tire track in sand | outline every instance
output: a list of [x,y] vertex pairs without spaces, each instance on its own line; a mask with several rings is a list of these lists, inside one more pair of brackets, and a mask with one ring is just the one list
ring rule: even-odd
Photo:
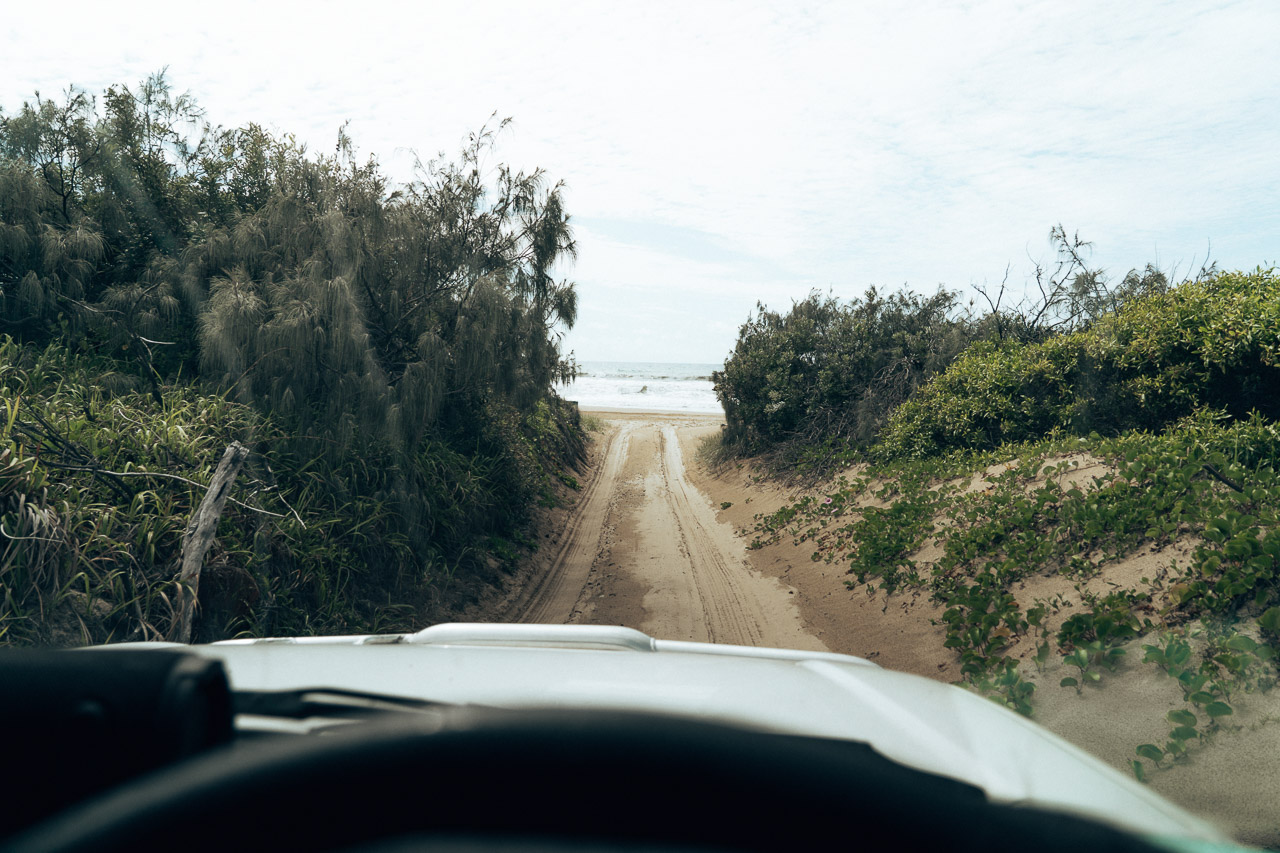
[[634,424],[624,424],[621,429],[609,433],[608,443],[600,469],[590,481],[567,525],[556,556],[548,570],[530,584],[513,608],[519,622],[564,624],[570,620],[601,547],[606,528],[606,521],[627,453]]
[[738,555],[739,545],[726,549],[715,533],[720,526],[709,503],[687,480],[680,445],[673,426],[664,426],[659,434],[659,469],[657,473],[661,483],[658,495],[665,503],[678,548],[687,561],[688,571],[682,573],[681,609],[700,614],[707,641],[745,645],[762,645],[768,619],[742,581],[747,570],[743,560]]
[[720,521],[711,500],[687,479],[682,438],[690,443],[718,428],[718,422],[707,418],[635,414],[622,422],[633,427],[609,518],[610,534],[600,551],[574,621],[627,625],[657,638],[825,651],[826,646],[806,629],[791,588],[750,568],[743,542],[730,524]]

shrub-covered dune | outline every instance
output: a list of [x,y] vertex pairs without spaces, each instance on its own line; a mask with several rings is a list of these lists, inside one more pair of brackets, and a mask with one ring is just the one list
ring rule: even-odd
[[844,451],[856,463],[799,498],[755,519],[755,546],[842,568],[851,595],[884,601],[884,610],[934,621],[944,656],[936,677],[954,678],[1020,712],[1033,716],[1200,812],[1226,823],[1241,839],[1272,846],[1280,840],[1269,812],[1280,783],[1273,761],[1251,759],[1280,747],[1280,706],[1275,698],[1280,629],[1280,278],[1272,269],[1220,274],[1129,300],[1073,332],[1028,340],[979,340],[921,385],[892,412],[874,442]]

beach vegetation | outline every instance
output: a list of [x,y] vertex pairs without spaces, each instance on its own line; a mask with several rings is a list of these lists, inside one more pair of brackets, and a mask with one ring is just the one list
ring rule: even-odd
[[[1029,712],[1031,691],[1022,691],[1009,669],[1025,662],[1038,673],[1058,671],[1058,683],[1081,692],[1117,671],[1135,639],[1163,634],[1163,645],[1146,644],[1144,662],[1163,666],[1183,687],[1187,701],[1215,725],[1231,714],[1227,710],[1232,692],[1266,689],[1275,682],[1274,638],[1265,627],[1280,619],[1279,565],[1270,541],[1280,530],[1280,482],[1274,463],[1278,425],[1259,414],[1238,420],[1223,410],[1201,410],[1158,433],[1135,429],[1111,438],[1056,436],[987,450],[878,463],[756,519],[756,548],[788,538],[817,560],[845,567],[848,587],[885,595],[927,595],[939,608],[945,646],[956,654],[963,681],[1011,706]],[[1186,556],[1186,563],[1166,559],[1154,575],[1120,584],[1110,581],[1114,567],[1163,549]],[[1193,655],[1182,635],[1203,622],[1231,626],[1203,652]],[[1023,590],[1030,581],[1061,577],[1072,591],[1049,600],[1029,598]]]
[[735,463],[738,457],[725,445],[723,430],[705,435],[699,439],[695,452],[695,458],[700,465],[712,470],[718,470],[731,463]]
[[208,570],[228,583],[223,601],[216,581],[201,587],[198,637],[407,628],[430,618],[431,608],[472,600],[497,580],[537,507],[554,505],[578,484],[571,470],[585,455],[578,411],[553,391],[577,369],[559,341],[577,317],[576,289],[556,272],[576,251],[561,184],[495,160],[502,121],[471,134],[458,156],[419,164],[414,180],[394,186],[341,127],[332,153],[310,151],[291,136],[252,125],[231,129],[212,124],[190,96],[174,92],[161,72],[134,86],[115,85],[97,97],[73,88],[58,99],[38,96],[0,117],[0,433],[0,642],[78,642],[166,636],[172,626],[175,563],[186,523],[225,446],[237,440],[251,451],[221,522]]
[[740,330],[737,342],[723,369],[712,374],[717,395],[726,412],[725,443],[743,454],[770,451],[790,460],[794,465],[827,467],[876,435],[890,411],[909,397],[920,384],[946,366],[974,337],[973,325],[957,314],[958,294],[942,290],[930,298],[907,293],[882,294],[872,287],[862,298],[846,302],[814,292],[783,314],[761,306]]
[[[1140,359],[1110,368],[1108,358],[1128,346],[1129,337],[1160,336],[1143,312],[1178,312],[1152,302],[1176,290],[1189,297],[1191,290],[1171,287],[1168,275],[1150,265],[1114,281],[1086,264],[1087,243],[1058,224],[1048,235],[1057,259],[1048,267],[1037,263],[1023,299],[1012,301],[1006,276],[998,287],[973,286],[976,297],[965,303],[960,292],[940,289],[930,298],[906,291],[883,293],[874,288],[848,301],[814,292],[783,313],[761,305],[740,329],[735,347],[712,380],[727,417],[726,444],[735,454],[764,457],[775,472],[814,480],[860,460],[997,447],[1003,442],[1031,440],[1053,429],[1113,433],[1132,424],[1110,420],[1121,401],[1110,392],[1113,384],[1127,381],[1140,394]],[[1176,374],[1179,342],[1160,337]],[[1192,285],[1215,279],[1213,266],[1202,269]],[[1177,408],[1162,412],[1166,422]]]
[[[1059,266],[1034,273],[1040,297],[1005,310],[1006,290],[978,290],[989,310],[985,317],[958,310],[956,295],[900,298],[881,312],[869,310],[879,295],[845,305],[813,296],[784,316],[761,309],[741,330],[738,346],[717,378],[734,451],[759,453],[766,467],[787,477],[822,472],[828,479],[810,479],[812,491],[756,520],[753,548],[788,539],[814,560],[845,567],[848,588],[883,596],[928,594],[964,682],[1012,708],[1030,714],[1032,691],[1022,681],[1047,674],[1081,694],[1121,671],[1135,639],[1162,636],[1159,644],[1146,642],[1143,663],[1161,666],[1181,685],[1188,706],[1169,718],[1172,733],[1164,745],[1142,744],[1133,767],[1179,758],[1234,717],[1234,696],[1274,685],[1280,621],[1280,361],[1280,277],[1274,269],[1220,272],[1211,266],[1179,283],[1149,265],[1113,285],[1083,262],[1081,241],[1056,227]],[[849,426],[893,359],[913,353],[910,338],[891,337],[900,350],[850,342],[855,317],[893,326],[916,321],[940,334],[904,390],[859,429]],[[1050,600],[1028,599],[1025,586],[1054,578],[1075,590]],[[1167,553],[1143,579],[1112,580],[1118,567]],[[820,368],[839,363],[855,381],[840,386]],[[1203,630],[1212,641],[1187,640]],[[869,368],[860,373],[841,357]]]
[[872,453],[880,458],[923,457],[958,450],[988,449],[1053,433],[1114,435],[1130,430],[1160,430],[1202,408],[1219,410],[1236,420],[1255,414],[1274,420],[1280,413],[1280,277],[1272,270],[1221,273],[1127,301],[1116,313],[1105,315],[1083,330],[1030,344],[985,341],[970,348],[934,380],[896,410],[886,424]]

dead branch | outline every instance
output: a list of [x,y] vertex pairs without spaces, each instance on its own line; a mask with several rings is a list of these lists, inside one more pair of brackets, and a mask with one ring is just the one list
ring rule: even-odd
[[238,472],[249,452],[247,448],[234,440],[225,451],[206,493],[188,525],[182,541],[182,560],[179,578],[179,615],[173,632],[178,642],[187,643],[191,641],[193,619],[198,596],[199,580],[204,557],[213,542],[220,516]]
[[1233,490],[1239,493],[1243,493],[1243,487],[1232,480],[1219,471],[1216,467],[1208,463],[1204,463],[1203,468],[1216,479]]

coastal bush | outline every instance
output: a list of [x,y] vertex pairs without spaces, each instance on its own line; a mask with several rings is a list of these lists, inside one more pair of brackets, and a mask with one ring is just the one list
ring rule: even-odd
[[1188,282],[1166,292],[1129,302],[1122,310],[1100,322],[1088,339],[1088,357],[1103,373],[1105,384],[1115,389],[1096,405],[1119,411],[1111,425],[1118,429],[1135,428],[1157,429],[1200,406],[1226,410],[1235,419],[1256,411],[1272,421],[1280,416],[1280,277],[1274,269],[1258,269],[1251,272],[1226,272],[1201,281]]
[[[574,376],[575,364],[560,349],[561,332],[577,319],[576,286],[552,273],[575,249],[562,189],[540,170],[523,171],[491,161],[500,126],[473,133],[458,158],[421,165],[414,180],[393,189],[375,161],[359,159],[343,127],[333,154],[318,154],[254,125],[233,130],[211,125],[188,95],[175,95],[159,73],[135,87],[113,86],[98,99],[72,88],[62,101],[39,98],[0,116],[0,333],[13,336],[5,351],[24,378],[15,425],[41,433],[11,448],[12,477],[40,476],[41,488],[69,489],[103,508],[134,493],[109,474],[126,464],[203,483],[227,440],[255,441],[247,472],[295,508],[248,538],[223,540],[228,571],[252,578],[254,604],[229,620],[202,609],[208,631],[303,631],[419,619],[400,605],[434,602],[443,586],[472,595],[493,573],[484,542],[524,540],[520,531],[536,506],[554,504],[562,472],[584,456],[578,411],[555,396],[554,385]],[[160,441],[164,458],[130,442],[122,425],[100,426],[99,405],[147,426],[158,418],[189,439]],[[121,558],[160,578],[173,553],[170,530],[156,547]],[[171,520],[191,511],[186,497],[145,506]],[[67,374],[61,387],[32,380],[32,364]],[[132,629],[164,621],[129,605]],[[14,629],[9,639],[48,639],[40,628]],[[4,541],[11,548],[40,550],[31,538]],[[185,420],[199,409],[210,422],[199,427]],[[40,405],[58,413],[40,426]],[[171,600],[171,587],[152,585]]]
[[[111,363],[74,357],[55,344],[42,349],[26,347],[0,335],[0,459],[6,460],[0,473],[0,642],[65,644],[108,639],[155,639],[163,636],[172,620],[176,590],[176,558],[184,529],[227,443],[271,433],[270,427],[250,409],[188,388],[172,388],[157,401],[139,388],[146,384],[113,371]],[[212,599],[249,593],[235,572],[225,571],[224,554],[251,549],[259,518],[239,503],[228,503],[209,562],[206,591]],[[258,481],[259,494],[241,484],[234,498],[270,513],[287,530],[292,519],[276,492]]]
[[873,451],[879,458],[923,457],[949,450],[993,449],[1003,443],[1028,441],[1044,436],[1068,419],[1074,399],[1074,381],[1083,347],[1082,332],[1032,344],[985,341],[976,344],[892,413]]
[[893,407],[909,397],[916,387],[946,366],[972,339],[973,329],[965,318],[956,316],[957,294],[942,290],[930,298],[902,292],[884,296],[872,288],[861,298],[846,302],[814,292],[783,314],[758,305],[758,312],[741,329],[733,352],[713,378],[718,398],[726,410],[726,442],[745,452],[776,451],[809,454],[802,462],[820,466],[824,459],[864,444],[873,437]]
[[[726,448],[738,454],[765,454],[774,470],[811,477],[864,458],[898,406],[917,398],[914,410],[903,414],[894,434],[881,450],[895,456],[998,446],[1001,441],[1029,440],[1067,419],[1074,426],[1111,432],[1116,378],[1108,371],[1106,357],[1083,351],[1088,337],[1077,337],[1133,303],[1169,292],[1168,276],[1153,266],[1131,271],[1119,282],[1109,282],[1104,271],[1086,266],[1088,243],[1058,224],[1048,234],[1057,259],[1046,267],[1038,262],[1022,298],[1012,303],[1006,280],[996,288],[973,285],[990,310],[983,316],[959,307],[958,293],[942,290],[928,298],[902,292],[884,296],[874,289],[848,303],[813,292],[784,314],[760,306],[742,327],[733,352],[713,378],[727,419]],[[976,341],[987,348],[956,361]],[[944,371],[951,369],[950,386],[940,393],[930,387],[947,383]],[[1201,270],[1197,283],[1213,274],[1213,266]],[[925,411],[940,403],[944,412]]]
[[1280,416],[1280,280],[1274,270],[1258,270],[1251,273],[1229,272],[1132,299],[1083,330],[1037,343],[985,343],[973,347],[892,413],[872,453],[879,458],[917,458],[960,450],[992,449],[1004,443],[1025,441],[1059,432],[1116,434],[1129,429],[1158,430],[1204,406],[1219,409],[1238,420],[1256,411],[1270,420]]

